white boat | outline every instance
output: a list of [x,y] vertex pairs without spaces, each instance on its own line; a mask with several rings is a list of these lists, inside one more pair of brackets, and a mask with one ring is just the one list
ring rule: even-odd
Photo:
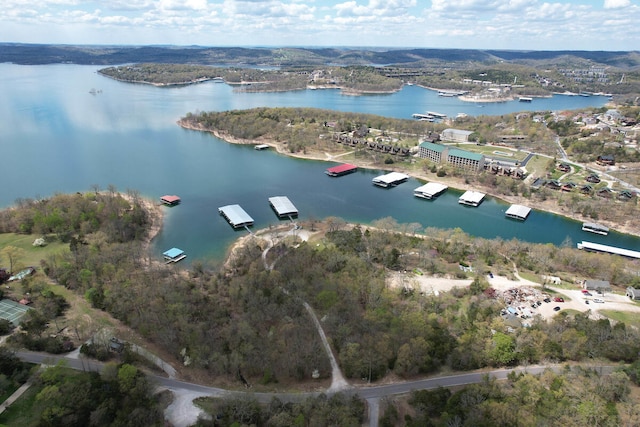
[[530,97],[519,97],[519,101],[522,102],[532,102],[533,99]]
[[585,231],[597,234],[603,235],[607,235],[609,231],[609,228],[600,224],[588,222],[582,224],[582,230]]

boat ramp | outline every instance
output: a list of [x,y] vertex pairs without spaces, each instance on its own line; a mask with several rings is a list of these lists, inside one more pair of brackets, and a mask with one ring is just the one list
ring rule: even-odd
[[328,176],[333,177],[338,177],[352,173],[357,171],[357,166],[350,164],[343,164],[341,165],[335,166],[327,169],[325,172]]
[[430,200],[435,198],[441,194],[448,189],[448,186],[439,183],[431,182],[419,187],[414,190],[414,196]]
[[531,210],[531,208],[521,205],[515,204],[510,206],[505,213],[506,217],[523,221],[527,218]]
[[480,205],[485,197],[484,193],[468,190],[459,198],[459,203],[464,205],[476,207]]
[[407,174],[396,172],[393,172],[373,178],[372,183],[377,186],[381,187],[386,188],[394,187],[399,184],[407,181],[409,177]]
[[238,204],[229,205],[218,208],[219,213],[225,218],[234,229],[241,228],[243,227],[249,229],[246,227],[254,225],[254,219],[248,215],[246,211]]
[[289,199],[285,196],[275,196],[268,199],[270,204],[272,208],[276,213],[279,218],[287,218],[287,217],[293,221],[293,218],[298,216],[298,210]]
[[163,256],[165,260],[165,264],[175,263],[180,261],[187,257],[183,250],[174,247],[168,250],[163,253]]

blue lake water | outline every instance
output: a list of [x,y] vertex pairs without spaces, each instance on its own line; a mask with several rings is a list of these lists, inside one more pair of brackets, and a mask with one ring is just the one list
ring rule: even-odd
[[605,237],[582,232],[579,223],[551,214],[534,211],[524,223],[506,219],[503,213],[509,206],[488,197],[479,208],[466,208],[456,203],[460,193],[450,190],[433,202],[414,198],[412,190],[423,183],[413,179],[393,189],[385,190],[372,186],[371,180],[379,171],[362,171],[334,180],[323,173],[330,163],[293,159],[268,151],[255,151],[252,147],[230,145],[208,134],[181,129],[175,122],[188,112],[242,109],[264,106],[297,106],[361,112],[408,119],[415,112],[435,111],[453,116],[459,113],[496,115],[526,110],[533,111],[562,110],[604,105],[607,98],[559,96],[537,99],[530,103],[510,102],[478,105],[453,98],[438,97],[435,92],[412,86],[390,95],[346,96],[335,90],[313,90],[279,93],[238,93],[225,84],[212,83],[172,88],[161,88],[117,82],[96,74],[97,67],[68,65],[23,66],[0,63],[0,144],[3,156],[1,207],[10,206],[18,198],[46,197],[56,193],[87,191],[95,184],[104,189],[111,185],[122,191],[133,189],[156,200],[163,194],[178,194],[183,204],[166,210],[165,226],[153,244],[156,255],[174,246],[185,250],[191,260],[222,259],[230,243],[247,231],[234,231],[218,213],[217,207],[239,203],[256,221],[255,229],[279,222],[268,204],[268,197],[286,195],[299,209],[301,219],[337,216],[350,221],[366,223],[391,215],[400,223],[418,222],[425,227],[451,228],[458,227],[475,236],[561,244],[567,237],[574,243],[586,240],[640,251],[640,239],[615,233]]

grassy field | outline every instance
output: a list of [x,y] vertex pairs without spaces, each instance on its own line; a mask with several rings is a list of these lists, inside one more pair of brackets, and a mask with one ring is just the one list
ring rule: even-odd
[[640,317],[637,313],[633,312],[620,311],[608,310],[600,310],[600,313],[613,320],[620,322],[624,322],[627,326],[631,326],[635,328],[640,327]]
[[[40,265],[40,260],[45,259],[51,254],[69,250],[69,245],[55,240],[51,239],[47,245],[43,247],[39,247],[33,246],[34,240],[42,236],[34,235],[28,235],[9,233],[0,234],[0,250],[7,246],[14,246],[24,250],[24,256],[18,260],[18,265],[14,266],[14,270],[17,271],[24,267],[31,266],[36,267]],[[0,255],[0,266],[8,268],[9,261]]]

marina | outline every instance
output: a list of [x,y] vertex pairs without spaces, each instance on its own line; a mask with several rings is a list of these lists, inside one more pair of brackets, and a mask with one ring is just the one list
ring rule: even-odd
[[397,186],[401,183],[405,182],[410,178],[407,174],[396,172],[392,172],[387,174],[386,174],[373,178],[372,183],[377,186],[385,188],[389,188]]
[[600,252],[607,253],[624,256],[629,258],[640,259],[640,252],[623,248],[616,247],[607,245],[584,241],[577,244],[577,248],[583,250],[593,252]]
[[245,228],[254,224],[254,219],[250,216],[247,213],[239,204],[235,204],[233,205],[228,205],[218,208],[219,213],[225,218],[234,229],[245,227]]
[[180,261],[186,258],[186,255],[184,251],[178,248],[175,248],[175,247],[163,252],[163,256],[166,264],[175,263]]
[[168,206],[173,206],[177,205],[181,203],[181,198],[175,195],[165,195],[160,198],[160,199],[162,203]]
[[480,205],[485,197],[484,193],[468,190],[460,197],[458,203],[469,206],[476,207]]
[[585,222],[582,226],[582,231],[585,231],[606,236],[609,232],[609,228],[600,224],[595,223],[591,222]]
[[289,218],[291,219],[298,216],[298,210],[289,199],[285,196],[275,196],[268,199],[270,204],[272,208],[276,213],[279,218]]
[[333,177],[338,177],[352,173],[357,171],[357,166],[350,164],[343,164],[341,165],[335,166],[327,169],[325,172],[328,176]]
[[521,205],[515,204],[510,206],[508,210],[504,213],[506,217],[523,221],[526,220],[531,211],[531,208]]
[[439,183],[431,182],[419,187],[414,190],[414,196],[430,200],[438,196],[448,189],[448,186]]

